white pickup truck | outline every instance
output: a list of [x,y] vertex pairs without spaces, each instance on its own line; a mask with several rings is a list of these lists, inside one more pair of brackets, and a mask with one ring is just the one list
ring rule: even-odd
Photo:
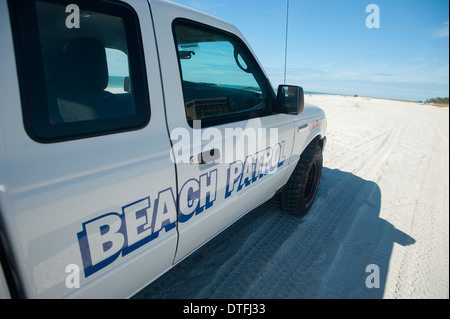
[[0,298],[126,298],[132,296],[246,213],[275,196],[282,209],[301,215],[312,205],[320,180],[326,128],[326,115],[320,108],[303,103],[303,89],[297,86],[280,85],[275,91],[261,65],[241,33],[229,23],[200,12],[163,0],[93,1],[89,0],[0,0],[0,262]]

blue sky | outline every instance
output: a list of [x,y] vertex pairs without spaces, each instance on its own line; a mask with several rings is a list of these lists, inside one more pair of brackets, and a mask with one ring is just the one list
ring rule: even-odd
[[[432,97],[449,96],[449,0],[340,0],[289,0],[289,28],[288,35],[287,84],[301,85],[305,91],[309,91],[412,100],[425,100]],[[286,14],[287,0],[174,0],[172,1],[213,15],[228,21],[239,28],[258,57],[274,86],[283,83]],[[379,9],[379,28],[366,28],[366,18],[373,12],[366,12],[366,7],[370,4],[376,4]]]

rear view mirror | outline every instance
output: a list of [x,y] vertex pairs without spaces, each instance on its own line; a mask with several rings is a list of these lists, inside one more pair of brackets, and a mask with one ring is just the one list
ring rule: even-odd
[[179,51],[179,59],[191,59],[192,55],[195,55],[195,52],[193,51]]
[[277,98],[278,103],[280,110],[284,113],[297,115],[302,113],[304,108],[304,93],[302,87],[297,86],[285,85],[279,85],[278,89]]
[[124,91],[126,92],[130,92],[130,77],[128,76],[127,75],[124,79]]

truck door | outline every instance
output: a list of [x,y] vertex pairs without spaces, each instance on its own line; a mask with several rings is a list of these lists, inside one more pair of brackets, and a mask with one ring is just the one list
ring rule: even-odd
[[[164,83],[170,135],[173,146],[173,159],[177,165],[178,197],[178,220],[179,242],[175,261],[179,260],[241,216],[265,200],[271,197],[283,181],[291,152],[293,136],[292,116],[273,113],[272,105],[274,94],[264,73],[248,47],[241,38],[228,31],[185,19],[175,19],[171,29],[177,56],[168,55],[170,44],[165,50],[163,44],[159,46],[164,55],[161,61],[164,76],[172,76],[171,80]],[[173,67],[174,62],[178,69],[172,73]]]
[[79,1],[67,8],[67,1],[0,1],[0,13],[8,12],[6,5],[10,5],[11,25],[7,15],[0,20],[2,44],[0,67],[2,105],[0,109],[0,200],[3,226],[7,231],[16,273],[20,279],[25,297],[49,298],[68,297],[122,298],[130,295],[171,267],[177,244],[176,182],[174,165],[170,160],[170,142],[166,127],[158,62],[152,22],[148,3],[141,1],[116,2],[106,1]]

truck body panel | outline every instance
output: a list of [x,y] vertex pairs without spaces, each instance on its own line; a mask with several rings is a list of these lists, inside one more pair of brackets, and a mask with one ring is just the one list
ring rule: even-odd
[[[149,1],[129,0],[122,2],[135,15],[141,53],[145,62],[146,86],[151,113],[148,123],[138,128],[47,143],[38,141],[27,133],[24,103],[31,103],[24,94],[23,72],[27,72],[18,54],[17,25],[10,21],[11,1],[0,0],[0,31],[2,42],[0,49],[0,94],[2,101],[0,112],[0,227],[4,256],[1,267],[11,270],[0,274],[1,296],[7,297],[6,281],[16,297],[37,298],[112,298],[129,297],[154,280],[244,214],[269,199],[287,182],[302,152],[315,137],[324,137],[326,128],[325,114],[319,108],[307,105],[300,116],[279,113],[205,127],[192,126],[186,119],[184,86],[174,33],[174,23],[183,19],[229,34],[247,48],[268,84],[267,76],[245,39],[235,27],[224,21],[167,1]],[[186,132],[190,140],[189,162],[180,160],[173,148],[179,140],[174,138],[177,131]],[[212,132],[221,136],[221,159],[202,164],[199,154],[217,147],[207,135]],[[250,146],[240,132],[261,132],[260,138],[265,143]],[[256,173],[256,164],[249,159],[270,161]],[[276,129],[277,136],[271,140],[271,129]],[[245,145],[242,152],[237,151],[236,144]],[[271,87],[265,94],[275,95]],[[225,154],[232,154],[233,158],[225,158]],[[245,179],[247,173],[254,177]]]

